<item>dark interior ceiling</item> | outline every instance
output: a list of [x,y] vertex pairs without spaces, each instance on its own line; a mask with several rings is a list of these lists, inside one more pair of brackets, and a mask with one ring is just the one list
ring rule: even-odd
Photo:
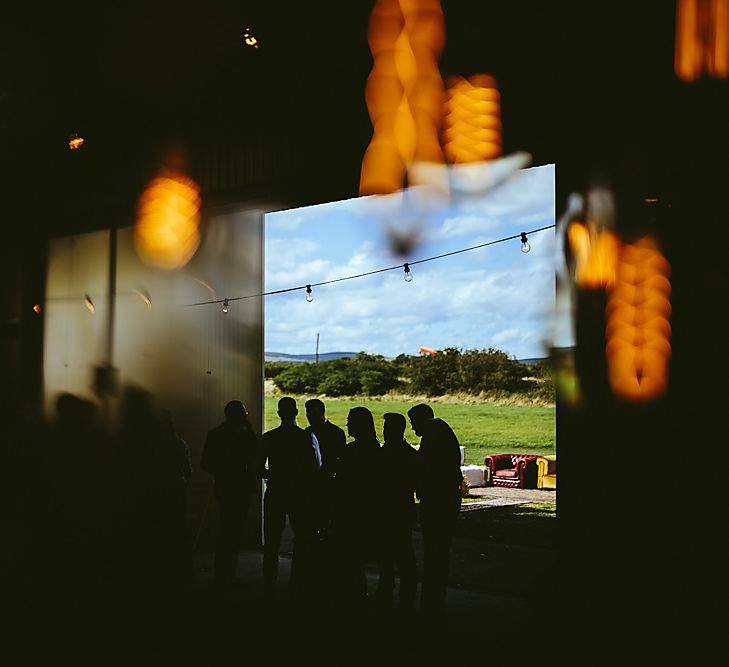
[[[29,200],[35,209],[45,201],[54,210],[54,233],[81,226],[84,212],[128,207],[159,160],[161,148],[170,141],[180,141],[196,155],[215,145],[253,146],[264,153],[267,145],[283,145],[294,166],[278,183],[279,189],[304,202],[356,196],[361,159],[372,132],[364,101],[364,85],[372,63],[367,41],[367,23],[374,2],[99,3],[95,8],[71,2],[44,8],[29,4],[9,11],[3,22],[0,103],[4,150],[2,158],[7,205],[24,210]],[[674,3],[477,2],[443,0],[447,39],[439,64],[443,75],[489,72],[496,76],[502,93],[505,152],[528,150],[537,164],[557,162],[564,191],[583,188],[592,168],[599,165],[623,174],[622,164],[643,171],[645,188],[666,175],[667,157],[694,141],[690,124],[696,100],[673,75]],[[66,146],[68,134],[76,129],[87,139],[82,151],[72,152]],[[260,49],[245,48],[241,36],[247,26],[259,37]],[[29,215],[38,226],[48,226],[48,216]]]

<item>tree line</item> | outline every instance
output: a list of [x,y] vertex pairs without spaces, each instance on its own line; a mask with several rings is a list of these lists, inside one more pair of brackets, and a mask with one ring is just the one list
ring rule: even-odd
[[328,396],[379,395],[394,391],[412,395],[437,396],[462,393],[497,398],[515,394],[525,397],[554,401],[556,397],[550,364],[547,360],[532,364],[521,363],[500,350],[491,348],[481,350],[473,349],[447,348],[434,355],[400,355],[390,360],[380,355],[373,355],[361,352],[354,358],[344,358],[315,363],[269,362],[265,363],[265,374],[282,392],[297,394],[324,394]]

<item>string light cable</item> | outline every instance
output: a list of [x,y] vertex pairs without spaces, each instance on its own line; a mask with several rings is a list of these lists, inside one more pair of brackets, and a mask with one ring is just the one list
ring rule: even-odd
[[357,274],[315,283],[308,283],[304,285],[249,295],[184,304],[189,307],[216,304],[223,304],[226,308],[230,302],[247,299],[269,296],[302,290],[307,290],[307,301],[313,301],[312,288],[364,277],[394,270],[404,270],[406,278],[412,278],[410,267],[420,264],[471,251],[516,239],[520,239],[522,243],[522,251],[529,252],[523,248],[529,244],[525,241],[527,236],[556,227],[556,223],[526,232],[521,232],[517,234],[476,245],[422,259]]

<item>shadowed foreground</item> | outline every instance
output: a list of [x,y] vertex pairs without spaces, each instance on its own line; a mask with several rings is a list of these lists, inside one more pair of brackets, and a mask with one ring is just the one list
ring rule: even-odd
[[[556,611],[539,586],[553,575],[557,565],[553,519],[533,519],[507,534],[503,528],[514,507],[499,507],[461,513],[454,545],[445,623],[432,628],[417,614],[401,613],[396,602],[389,612],[369,604],[359,612],[339,609],[325,603],[325,590],[317,591],[312,600],[297,603],[288,596],[287,585],[290,568],[291,531],[287,526],[282,545],[281,570],[274,602],[263,601],[262,550],[248,549],[239,553],[236,585],[221,593],[213,589],[213,545],[201,544],[194,558],[195,580],[180,588],[166,588],[151,582],[122,582],[100,572],[71,572],[67,569],[41,573],[37,578],[12,581],[15,595],[7,599],[15,627],[5,648],[24,664],[67,658],[77,663],[122,664],[155,662],[159,664],[228,664],[254,656],[274,661],[297,658],[343,660],[366,656],[409,656],[436,651],[455,661],[462,652],[464,639],[509,632],[516,627],[542,623]],[[368,591],[373,592],[377,583],[376,567],[367,569]],[[413,537],[418,558],[422,563],[422,534],[416,530]]]

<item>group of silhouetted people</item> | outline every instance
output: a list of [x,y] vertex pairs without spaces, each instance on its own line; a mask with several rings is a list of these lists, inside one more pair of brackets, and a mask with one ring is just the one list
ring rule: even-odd
[[[399,607],[405,612],[415,609],[418,584],[421,580],[421,611],[433,620],[443,616],[452,536],[461,501],[460,448],[450,425],[435,416],[431,407],[421,403],[407,411],[412,428],[422,440],[417,450],[405,440],[406,417],[397,413],[384,414],[383,442],[379,442],[372,412],[363,406],[350,409],[345,426],[352,441],[348,443],[344,431],[327,419],[323,402],[317,398],[305,401],[308,428],[297,425],[298,408],[293,397],[282,397],[277,404],[280,425],[256,437],[241,401],[231,401],[225,408],[225,421],[208,433],[200,466],[214,476],[220,521],[215,559],[215,586],[223,589],[235,581],[235,570],[245,517],[260,479],[266,480],[263,507],[264,556],[263,561],[264,594],[267,600],[275,598],[282,538],[287,519],[294,537],[288,590],[293,599],[355,612],[371,603],[381,609],[391,609],[395,587],[395,571],[399,576]],[[424,548],[422,577],[419,573],[411,533],[417,521],[416,496]],[[374,562],[380,571],[377,589],[368,596],[365,564]]]
[[[455,433],[426,404],[416,405],[407,414],[421,442],[417,449],[405,441],[406,416],[394,413],[385,413],[380,440],[372,413],[365,406],[350,409],[344,430],[327,419],[324,402],[316,398],[305,402],[307,429],[296,424],[299,413],[295,399],[285,396],[278,401],[279,426],[257,435],[240,400],[225,405],[225,421],[208,432],[198,465],[215,478],[212,490],[217,510],[214,587],[227,592],[236,584],[236,571],[246,527],[255,520],[250,511],[263,487],[263,576],[265,600],[271,602],[287,584],[294,608],[311,603],[347,618],[358,609],[391,609],[396,591],[402,610],[413,611],[419,586],[421,610],[435,618],[443,614],[451,539],[460,505],[460,453]],[[188,503],[193,467],[189,445],[176,431],[170,412],[158,407],[152,394],[129,386],[122,398],[116,429],[109,429],[96,403],[66,392],[57,398],[57,418],[49,423],[19,411],[2,420],[4,473],[3,518],[8,545],[3,551],[3,580],[13,612],[54,624],[80,613],[89,620],[106,618],[95,610],[131,615],[153,633],[164,609],[169,610],[195,580]],[[289,581],[279,582],[279,559],[288,523],[294,538]],[[418,521],[422,529],[424,552],[422,569],[416,559],[412,531]],[[367,590],[366,565],[380,570],[376,591]]]

